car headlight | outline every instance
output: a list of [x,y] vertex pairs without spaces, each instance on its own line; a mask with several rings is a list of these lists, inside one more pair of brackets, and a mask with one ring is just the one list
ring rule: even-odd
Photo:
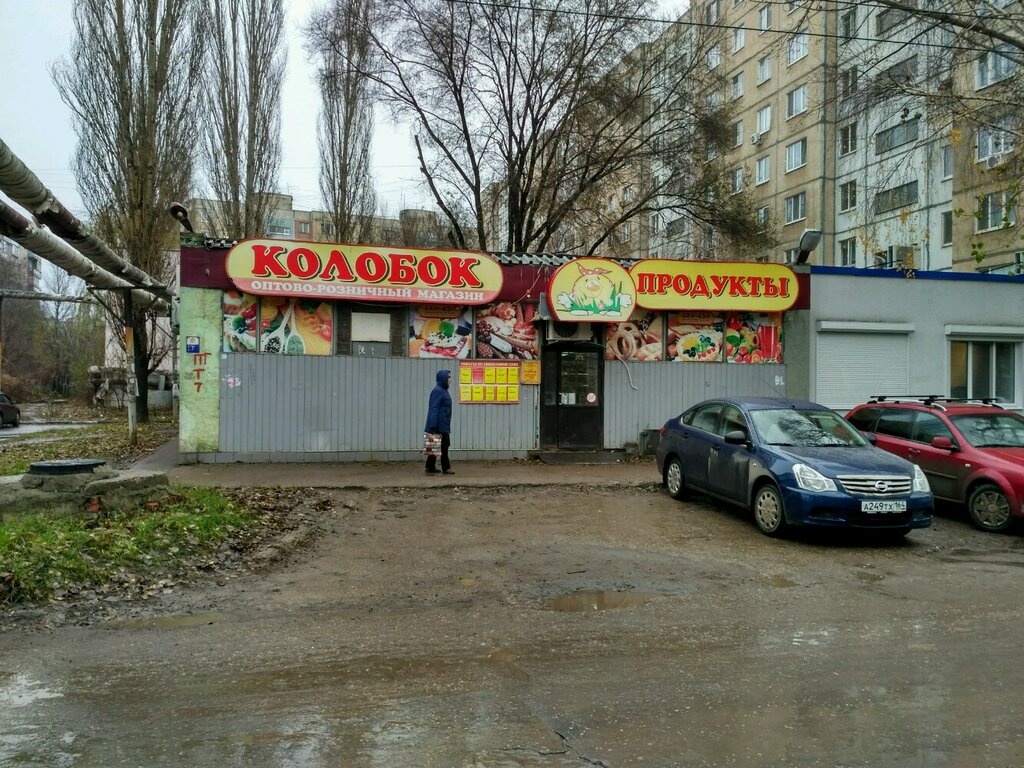
[[793,470],[798,486],[803,489],[816,492],[833,491],[837,490],[835,482],[811,467],[803,464],[795,464]]
[[913,492],[930,492],[930,487],[926,476],[918,465],[914,465],[914,475],[912,488]]

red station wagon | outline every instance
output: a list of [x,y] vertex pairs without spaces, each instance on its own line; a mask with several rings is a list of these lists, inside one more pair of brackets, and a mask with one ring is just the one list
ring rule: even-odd
[[935,498],[966,504],[972,522],[979,529],[996,532],[1008,530],[1017,518],[1024,517],[1024,417],[989,401],[974,402],[934,396],[916,398],[875,396],[872,400],[851,410],[845,418],[859,429],[876,437],[877,446],[918,464],[925,473]]

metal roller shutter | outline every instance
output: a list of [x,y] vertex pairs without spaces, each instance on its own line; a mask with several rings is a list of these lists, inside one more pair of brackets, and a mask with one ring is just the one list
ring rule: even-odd
[[902,334],[838,332],[824,333],[818,332],[816,344],[816,401],[831,408],[842,411],[867,400],[872,394],[907,394],[909,390],[909,335]]

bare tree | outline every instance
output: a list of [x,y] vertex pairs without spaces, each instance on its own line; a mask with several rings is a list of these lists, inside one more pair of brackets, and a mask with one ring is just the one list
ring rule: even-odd
[[276,187],[281,157],[280,130],[280,103],[285,64],[284,40],[285,18],[282,0],[208,0],[210,13],[209,60],[210,72],[206,80],[206,164],[213,195],[218,201],[215,226],[227,237],[255,237],[264,235],[270,205],[269,195]]
[[[171,200],[188,198],[192,185],[198,134],[195,102],[203,81],[206,38],[206,10],[202,0],[79,0],[74,7],[75,31],[70,56],[55,66],[52,73],[62,97],[73,112],[78,140],[75,163],[79,189],[98,234],[140,269],[154,276],[164,274],[168,259],[167,248],[176,242],[177,223],[166,213]],[[142,311],[134,311],[134,378],[140,384],[136,404],[139,421],[148,421],[147,378],[160,362],[148,342],[153,320]]]
[[[377,96],[396,113],[414,122],[421,175],[448,223],[453,244],[462,247],[516,251],[546,250],[573,230],[579,250],[593,251],[625,222],[661,209],[708,222],[738,241],[750,240],[758,231],[751,211],[738,205],[743,196],[715,195],[720,170],[707,154],[725,147],[728,110],[701,96],[722,87],[721,75],[708,69],[704,60],[718,31],[692,26],[683,50],[671,56],[672,76],[663,78],[666,55],[640,43],[653,35],[647,21],[654,3],[625,0],[555,1],[543,5],[429,0],[383,0],[364,27],[373,55],[363,62],[339,49],[347,64],[372,80]],[[635,187],[628,203],[607,209],[604,191],[628,182]]]
[[376,198],[370,172],[370,151],[373,128],[373,104],[365,71],[370,67],[372,52],[369,31],[369,17],[372,11],[372,0],[335,0],[311,16],[306,31],[309,50],[317,65],[317,72],[322,101],[318,124],[318,140],[320,160],[320,190],[328,214],[332,237],[342,241],[360,242],[372,237]]

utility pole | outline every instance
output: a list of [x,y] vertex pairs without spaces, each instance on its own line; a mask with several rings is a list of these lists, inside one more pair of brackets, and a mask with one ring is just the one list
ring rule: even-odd
[[139,383],[135,375],[132,293],[132,289],[123,289],[124,301],[124,336],[126,355],[126,362],[128,374],[126,382],[127,395],[129,442],[131,446],[137,445],[137,404],[136,399],[139,392]]

